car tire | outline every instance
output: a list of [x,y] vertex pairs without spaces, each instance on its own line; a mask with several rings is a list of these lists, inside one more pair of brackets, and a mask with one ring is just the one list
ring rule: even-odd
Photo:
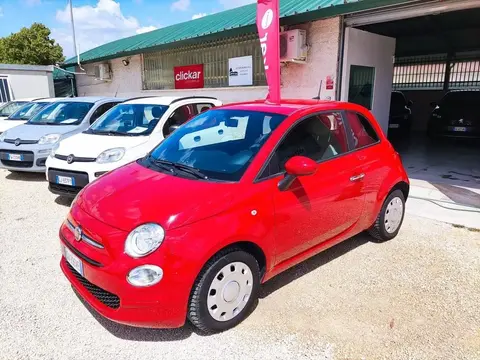
[[395,190],[388,195],[380,211],[374,224],[368,231],[371,236],[379,242],[382,242],[390,240],[396,237],[402,225],[405,213],[405,198],[401,190]]
[[204,267],[198,276],[191,292],[188,309],[188,319],[197,328],[206,333],[219,332],[235,327],[247,317],[253,309],[258,297],[260,282],[260,270],[257,260],[250,254],[238,248],[230,248],[217,253]]

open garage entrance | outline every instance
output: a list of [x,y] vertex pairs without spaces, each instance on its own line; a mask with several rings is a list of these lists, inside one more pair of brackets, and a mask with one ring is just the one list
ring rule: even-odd
[[341,99],[361,104],[371,110],[401,155],[410,177],[415,184],[426,187],[435,200],[461,204],[480,212],[480,140],[464,139],[476,135],[480,136],[480,21],[480,1],[422,1],[346,16],[345,21]]

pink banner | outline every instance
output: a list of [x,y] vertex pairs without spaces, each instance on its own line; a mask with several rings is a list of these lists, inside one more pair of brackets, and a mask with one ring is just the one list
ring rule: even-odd
[[279,0],[258,0],[257,5],[257,27],[259,35],[261,48],[269,92],[267,97],[267,101],[277,104],[280,104],[280,57],[279,34]]

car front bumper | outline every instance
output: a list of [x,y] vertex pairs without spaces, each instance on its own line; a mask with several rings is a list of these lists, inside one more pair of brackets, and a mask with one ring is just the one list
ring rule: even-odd
[[[63,252],[65,246],[82,261],[83,275],[77,272],[66,260],[65,253],[60,262],[60,267],[78,295],[83,299],[95,310],[104,317],[116,322],[137,327],[166,328],[174,328],[183,326],[185,322],[190,288],[178,272],[178,259],[166,255],[160,249],[146,257],[138,259],[134,259],[124,254],[123,248],[127,233],[111,227],[95,219],[82,210],[77,206],[73,206],[70,220],[75,227],[80,223],[85,235],[105,244],[105,249],[98,249],[83,241],[76,241],[73,233],[67,225],[63,224],[60,230],[60,240]],[[135,287],[127,282],[128,273],[139,265],[151,264],[159,266],[163,269],[163,279],[158,283],[149,287]],[[108,241],[99,240],[108,238]]]
[[429,130],[430,135],[437,137],[442,137],[463,138],[480,138],[480,127],[468,126],[432,126]]
[[[46,164],[46,178],[49,183],[49,190],[53,193],[59,195],[73,197],[84,187],[106,173],[124,165],[124,162],[120,162],[104,164],[99,164],[95,162],[75,162],[70,164],[66,161],[55,158],[48,157]],[[72,179],[72,185],[59,184],[57,176],[67,177]]]
[[[45,163],[51,151],[53,144],[40,145],[38,144],[23,144],[16,146],[13,144],[2,142],[0,145],[0,168],[2,168],[13,171],[38,172],[45,172]],[[15,160],[11,160],[11,155],[18,155],[22,158],[19,161],[17,156]]]

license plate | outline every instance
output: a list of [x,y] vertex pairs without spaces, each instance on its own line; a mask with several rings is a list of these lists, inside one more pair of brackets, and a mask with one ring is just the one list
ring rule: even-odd
[[8,154],[8,160],[13,161],[23,161],[23,155],[19,154]]
[[56,179],[56,183],[58,184],[71,186],[75,186],[75,182],[74,178],[65,176],[58,176],[57,174]]
[[389,128],[398,128],[401,126],[398,124],[389,124]]
[[453,131],[460,132],[465,132],[467,131],[466,127],[455,127],[454,126]]
[[80,275],[84,276],[83,268],[83,264],[81,260],[75,255],[66,247],[64,245],[64,253],[66,260]]

